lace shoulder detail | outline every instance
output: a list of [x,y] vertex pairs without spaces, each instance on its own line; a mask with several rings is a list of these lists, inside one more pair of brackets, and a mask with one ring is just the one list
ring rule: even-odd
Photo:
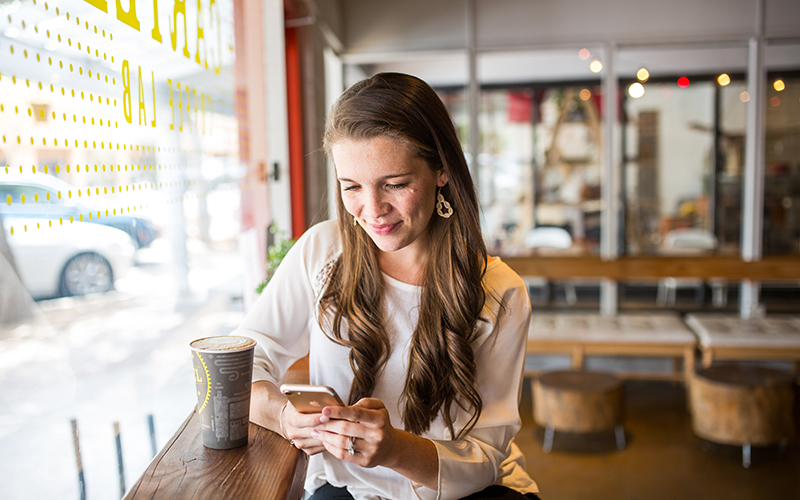
[[325,264],[315,276],[313,284],[313,288],[315,299],[318,301],[326,288],[330,279],[334,266],[337,261],[336,257]]

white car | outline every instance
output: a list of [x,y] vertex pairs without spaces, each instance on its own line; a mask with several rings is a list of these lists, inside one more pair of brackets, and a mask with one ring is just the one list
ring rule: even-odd
[[[101,208],[96,199],[89,200],[89,188],[78,188],[52,175],[40,174],[18,174],[13,172],[8,174],[0,175],[0,214],[12,217],[45,218],[54,219],[62,218],[67,220],[71,215],[75,220]],[[140,215],[120,214],[91,219],[90,222],[117,228],[128,233],[138,248],[148,247],[158,235],[159,231],[149,218]],[[83,190],[87,194],[80,203],[73,193]]]
[[21,280],[33,298],[38,299],[106,292],[113,289],[115,280],[125,275],[132,264],[136,248],[130,236],[125,231],[98,224],[77,222],[60,224],[56,221],[44,219],[21,218],[4,216],[2,221],[6,240],[10,248]]

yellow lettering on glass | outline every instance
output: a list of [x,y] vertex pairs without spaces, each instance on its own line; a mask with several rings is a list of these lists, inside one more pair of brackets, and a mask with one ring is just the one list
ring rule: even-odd
[[153,118],[151,122],[151,125],[154,129],[156,126],[156,110],[155,93],[154,72],[151,71],[151,78],[153,106]]
[[179,132],[183,130],[183,115],[182,111],[183,111],[182,101],[183,91],[182,91],[180,82],[176,82],[177,86],[178,93],[179,99],[178,108],[180,116],[179,128]]
[[[201,0],[197,0],[197,29],[196,52],[195,61],[199,64],[203,64],[204,68],[208,70],[207,57],[207,45],[204,34],[204,30],[201,24],[202,3]],[[200,42],[201,38],[203,41],[203,59],[201,62],[200,51]]]
[[147,122],[146,115],[143,87],[142,79],[141,74],[141,65],[138,68],[138,86],[139,90],[138,94],[139,98],[138,112],[139,122],[140,126],[142,123],[142,118],[144,114],[144,120],[145,126]]
[[151,32],[151,35],[153,39],[162,44],[162,37],[160,33],[159,27],[158,14],[158,9],[157,0],[153,0],[154,20],[153,22],[154,26]]
[[191,95],[189,86],[188,85],[185,87],[186,91],[187,103],[186,107],[187,115],[187,128],[190,132],[191,130]]
[[174,130],[174,121],[175,123],[174,117],[173,94],[173,89],[172,80],[168,78],[167,82],[168,82],[170,94],[169,99],[169,105],[171,109],[171,119],[170,130]]
[[140,31],[140,24],[136,15],[136,11],[135,0],[129,0],[129,9],[126,13],[123,9],[120,0],[116,0],[117,19],[138,31]]
[[125,118],[128,123],[132,123],[132,116],[130,88],[130,73],[128,60],[124,60],[123,63],[122,68],[123,96],[123,109]]
[[[221,37],[222,32],[221,25],[221,18],[220,9],[217,4],[216,14],[217,26],[217,61],[213,68],[214,72],[219,75],[222,65],[222,53],[223,47]],[[211,18],[213,19],[215,0],[210,0],[210,4],[209,9]]]
[[170,33],[171,41],[173,50],[177,52],[177,40],[178,30],[177,23],[178,14],[183,14],[183,29],[184,33],[183,37],[184,41],[183,54],[186,58],[190,58],[190,54],[188,50],[188,43],[186,23],[186,0],[174,0],[173,18],[171,22]]
[[[85,0],[86,2],[102,11],[107,13],[108,12],[106,0]],[[69,19],[69,14],[67,14],[67,19]]]

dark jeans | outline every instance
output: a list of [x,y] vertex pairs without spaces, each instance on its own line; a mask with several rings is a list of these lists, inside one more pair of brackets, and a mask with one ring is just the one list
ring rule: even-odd
[[[472,494],[461,500],[539,500],[538,496],[532,493],[523,495],[506,487],[497,485],[493,485],[480,492]],[[327,483],[321,487],[311,496],[310,500],[354,500],[345,487],[337,488]]]

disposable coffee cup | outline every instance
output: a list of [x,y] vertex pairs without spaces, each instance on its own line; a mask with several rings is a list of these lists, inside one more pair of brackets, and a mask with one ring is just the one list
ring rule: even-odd
[[198,414],[200,418],[203,446],[214,449],[230,449],[244,445],[248,442],[249,415],[254,350],[256,343],[252,338],[237,336],[219,336],[198,339],[191,342],[191,346],[198,402]]

